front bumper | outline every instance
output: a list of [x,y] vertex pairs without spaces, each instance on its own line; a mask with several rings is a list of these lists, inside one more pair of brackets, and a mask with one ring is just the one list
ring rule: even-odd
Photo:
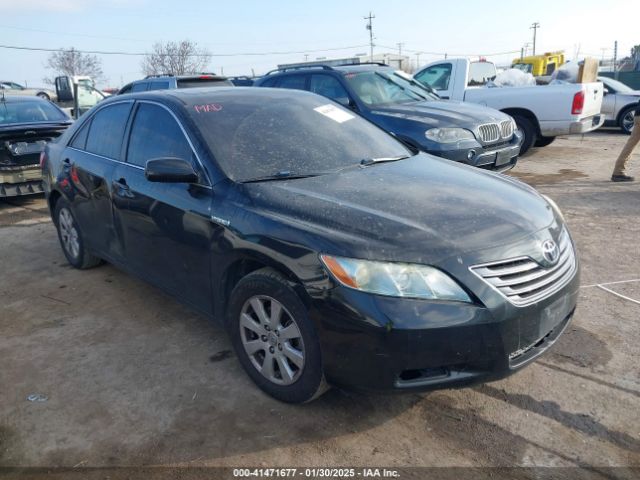
[[531,306],[518,308],[499,296],[486,303],[494,305],[489,308],[480,303],[474,304],[394,298],[368,294],[343,287],[335,287],[325,298],[314,300],[309,316],[318,324],[326,378],[331,383],[363,390],[386,391],[429,390],[437,388],[461,387],[480,382],[493,380],[508,376],[532,361],[553,345],[569,323],[574,313],[578,294],[579,274],[577,269],[574,277],[560,290]]
[[0,167],[0,198],[42,193],[43,192],[42,177],[42,173],[39,165],[29,165],[27,166],[22,166]]
[[462,148],[456,148],[451,150],[441,149],[427,152],[450,160],[464,163],[481,168],[502,172],[511,169],[516,165],[522,140],[522,135],[516,132],[509,141],[501,144],[484,146],[477,142],[469,142]]

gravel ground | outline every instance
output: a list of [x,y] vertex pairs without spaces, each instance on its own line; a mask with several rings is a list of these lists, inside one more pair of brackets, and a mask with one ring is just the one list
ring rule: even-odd
[[[559,203],[575,238],[582,258],[582,291],[575,320],[551,351],[525,369],[505,380],[472,388],[410,395],[376,396],[333,390],[314,403],[302,406],[283,405],[261,393],[241,370],[224,331],[154,288],[108,265],[85,271],[73,270],[65,261],[42,197],[0,202],[0,263],[3,277],[0,294],[0,466],[81,467],[135,465],[208,466],[454,466],[463,467],[546,466],[593,467],[593,472],[616,476],[604,467],[640,466],[640,249],[640,184],[614,184],[608,181],[613,162],[627,137],[615,132],[597,132],[581,137],[563,138],[521,160],[511,174],[538,188]],[[29,394],[45,395],[47,402],[28,402]],[[631,170],[640,176],[640,155],[636,154]]]

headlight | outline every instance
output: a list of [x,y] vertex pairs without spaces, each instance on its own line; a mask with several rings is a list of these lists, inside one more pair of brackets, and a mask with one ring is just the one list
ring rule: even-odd
[[345,286],[366,292],[387,296],[460,301],[470,303],[471,299],[463,289],[452,279],[444,273],[432,267],[414,264],[380,262],[321,255],[320,257],[325,266],[338,281]]
[[549,197],[543,194],[540,195],[547,201],[547,202],[555,212],[562,221],[565,222],[564,217],[560,209],[556,203]]
[[461,128],[433,128],[426,131],[425,134],[426,138],[435,142],[442,143],[453,143],[461,140],[474,139],[475,137],[471,131]]

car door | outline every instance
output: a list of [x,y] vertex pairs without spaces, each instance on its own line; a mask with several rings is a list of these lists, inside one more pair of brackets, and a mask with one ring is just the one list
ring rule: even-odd
[[601,113],[605,115],[605,120],[615,120],[616,114],[616,90],[610,85],[606,83],[608,82],[603,82],[606,91],[603,96],[601,108]]
[[444,62],[439,64],[433,65],[417,73],[414,77],[417,81],[427,85],[436,91],[441,98],[446,99],[451,98],[451,91],[453,86],[453,82],[451,82],[453,66],[452,62]]
[[[212,189],[204,171],[184,130],[176,118],[167,107],[150,101],[142,101],[137,104],[128,134],[128,143],[125,163],[116,167],[112,188],[114,219],[127,265],[147,280],[173,293],[189,303],[206,312],[210,312],[212,304],[210,278],[210,249],[213,227],[210,221]],[[200,181],[196,184],[149,182],[145,176],[145,165],[149,159],[175,157],[190,161],[200,176]]]
[[81,126],[63,152],[62,160],[66,178],[72,187],[70,197],[73,209],[84,237],[91,249],[106,256],[113,257],[116,238],[113,227],[110,185],[114,169],[121,159],[124,132],[133,103],[129,100],[110,104],[101,108]]

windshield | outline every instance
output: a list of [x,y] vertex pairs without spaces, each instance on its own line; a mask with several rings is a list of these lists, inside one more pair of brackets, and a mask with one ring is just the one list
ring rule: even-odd
[[612,79],[599,77],[598,80],[603,82],[606,87],[611,87],[617,93],[632,93],[635,91],[625,84],[619,81]]
[[291,176],[315,175],[334,171],[353,165],[359,165],[362,160],[372,158],[409,156],[410,152],[400,143],[387,133],[350,111],[341,107],[325,98],[303,92],[254,96],[242,92],[224,95],[224,100],[213,103],[200,102],[187,107],[219,165],[228,177],[235,181],[241,182],[285,173]]
[[428,91],[421,87],[416,86],[392,72],[364,71],[365,72],[350,73],[346,74],[345,78],[361,101],[370,106],[376,106],[400,103],[405,103],[433,99],[430,95]]
[[415,80],[411,78],[407,78],[395,71],[390,78],[391,78],[399,84],[404,87],[419,95],[424,97],[424,99],[429,101],[434,100],[438,100],[441,98],[429,87],[421,84]]
[[45,101],[28,101],[14,102],[4,101],[0,102],[0,124],[4,125],[26,123],[49,122],[58,122],[70,120],[63,112],[53,105]]
[[512,68],[520,70],[527,73],[531,73],[532,71],[532,65],[530,64],[516,63],[512,65]]

